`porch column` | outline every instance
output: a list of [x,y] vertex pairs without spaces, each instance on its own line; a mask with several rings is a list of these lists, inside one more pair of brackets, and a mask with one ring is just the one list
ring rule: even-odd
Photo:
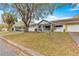
[[54,24],[51,24],[51,29],[50,27],[52,33],[54,30]]
[[65,25],[64,32],[68,31],[67,30],[67,25]]
[[43,26],[45,25],[41,25],[42,33],[44,30]]

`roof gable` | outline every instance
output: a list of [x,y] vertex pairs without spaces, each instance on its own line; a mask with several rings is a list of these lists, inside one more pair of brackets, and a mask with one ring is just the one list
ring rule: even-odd
[[38,25],[41,24],[49,24],[51,23],[45,20],[43,20],[39,22]]

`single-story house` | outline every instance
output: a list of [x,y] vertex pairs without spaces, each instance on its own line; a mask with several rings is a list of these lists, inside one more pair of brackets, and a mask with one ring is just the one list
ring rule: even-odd
[[[33,33],[33,31],[42,32],[49,32],[53,30],[54,32],[79,32],[79,19],[73,18],[69,19],[61,20],[53,21],[49,22],[45,20],[43,20],[38,23],[31,23],[29,26],[28,31],[32,31]],[[25,30],[25,26],[23,22],[21,21],[17,21],[19,22],[15,22],[15,24],[13,26],[13,30],[16,31],[24,31]],[[54,30],[53,29],[54,27]]]
[[63,20],[53,21],[52,23],[54,24],[55,30],[53,31],[58,32],[79,32],[79,19],[72,18],[74,19],[70,18],[72,19]]

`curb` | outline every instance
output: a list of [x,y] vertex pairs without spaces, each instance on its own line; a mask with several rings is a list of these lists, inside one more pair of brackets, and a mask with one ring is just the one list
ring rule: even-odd
[[14,52],[15,50],[17,54],[21,56],[28,56],[26,55],[31,56],[44,56],[42,55],[41,54],[34,51],[33,50],[20,45],[7,39],[3,37],[0,37],[0,39],[4,40],[4,41],[10,45],[14,50]]

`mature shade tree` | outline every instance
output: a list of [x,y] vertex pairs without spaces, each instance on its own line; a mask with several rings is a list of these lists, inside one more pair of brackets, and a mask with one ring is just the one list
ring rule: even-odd
[[62,7],[68,4],[64,3],[59,4],[53,3],[49,3],[51,4],[47,3],[42,4],[44,3],[14,3],[13,5],[18,11],[20,15],[21,16],[24,23],[26,27],[26,31],[28,31],[28,28],[30,24],[31,20],[36,19],[37,20],[46,18],[48,15],[53,14],[56,9],[57,11],[57,9]]
[[15,15],[8,12],[6,12],[2,14],[2,16],[4,23],[6,23],[8,26],[8,30],[12,30],[11,29],[15,21],[17,20]]

